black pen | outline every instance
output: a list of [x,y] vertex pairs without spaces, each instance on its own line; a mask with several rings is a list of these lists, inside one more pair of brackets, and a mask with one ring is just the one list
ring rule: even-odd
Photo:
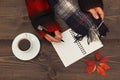
[[[39,25],[37,29],[46,33],[52,36],[53,37],[55,37],[55,35],[52,31],[52,33],[48,32],[48,30],[44,27],[40,25]],[[61,39],[60,39],[63,43],[65,41]],[[58,39],[59,41],[59,38],[55,38]]]

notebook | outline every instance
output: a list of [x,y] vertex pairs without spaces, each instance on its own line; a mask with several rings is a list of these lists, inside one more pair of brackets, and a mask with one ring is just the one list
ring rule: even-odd
[[52,42],[52,44],[61,60],[65,67],[66,67],[74,63],[87,55],[97,50],[102,47],[103,47],[103,45],[101,41],[100,40],[91,42],[92,43],[88,44],[86,35],[81,41],[79,41],[75,42],[75,38],[74,37],[76,34],[72,29],[68,29],[62,33],[62,35],[64,42],[56,43]]

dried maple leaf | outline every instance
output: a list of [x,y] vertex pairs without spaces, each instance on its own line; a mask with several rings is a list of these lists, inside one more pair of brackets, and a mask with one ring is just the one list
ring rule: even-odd
[[105,71],[102,67],[98,66],[97,67],[97,72],[102,75],[105,76],[106,76],[106,72]]
[[97,60],[100,60],[101,58],[101,56],[99,52],[95,53],[95,56]]
[[[90,74],[94,72],[96,69],[98,73],[104,76],[106,76],[106,74],[105,70],[107,70],[111,68],[105,63],[109,61],[110,60],[106,57],[103,57],[99,54],[101,53],[96,53],[95,56],[96,59],[94,60],[86,60],[85,62],[87,66],[86,65],[85,71]],[[98,65],[98,63],[99,63],[99,64]]]
[[108,57],[104,57],[102,58],[101,58],[100,62],[103,63],[105,63],[109,61]]
[[86,60],[85,63],[89,66],[97,64],[96,63],[96,61],[94,60]]
[[87,66],[85,70],[86,70],[86,72],[90,74],[96,70],[96,65],[91,65],[93,66]]
[[101,67],[105,70],[111,69],[110,68],[107,64],[103,63],[98,64],[101,66],[99,67]]

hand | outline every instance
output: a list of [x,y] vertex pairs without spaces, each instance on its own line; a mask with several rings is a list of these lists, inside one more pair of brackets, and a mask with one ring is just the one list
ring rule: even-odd
[[101,7],[97,7],[95,8],[89,9],[88,12],[90,12],[96,20],[97,19],[99,18],[99,14],[103,21],[104,17],[104,13]]
[[61,40],[62,36],[60,31],[55,31],[54,34],[55,32],[55,37],[50,36],[52,35],[47,34],[45,35],[45,39],[49,41],[50,42],[57,42],[57,43],[61,42]]

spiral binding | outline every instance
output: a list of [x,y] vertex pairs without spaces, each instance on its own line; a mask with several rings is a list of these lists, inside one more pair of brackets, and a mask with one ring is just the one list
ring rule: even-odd
[[[83,54],[84,55],[87,53],[79,41],[76,42],[78,46]],[[72,30],[69,31],[74,39],[75,41],[76,39],[75,40],[75,35],[76,33]]]

